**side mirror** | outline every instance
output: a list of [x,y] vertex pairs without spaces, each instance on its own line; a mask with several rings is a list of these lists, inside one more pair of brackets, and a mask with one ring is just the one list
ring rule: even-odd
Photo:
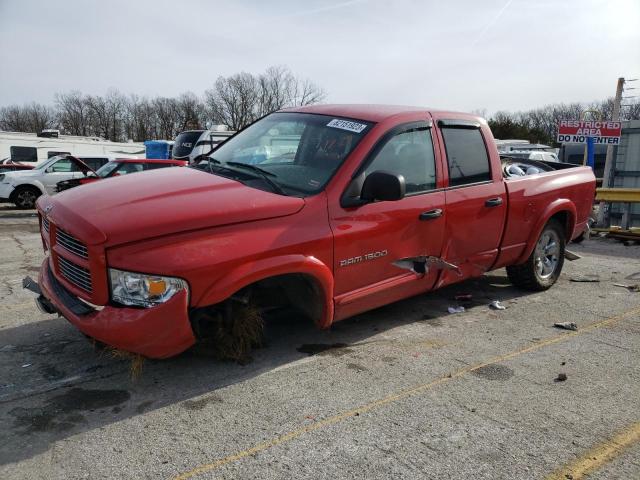
[[365,201],[370,202],[377,200],[384,201],[395,201],[404,198],[406,190],[406,186],[404,176],[381,170],[377,170],[366,176],[362,188],[360,198]]

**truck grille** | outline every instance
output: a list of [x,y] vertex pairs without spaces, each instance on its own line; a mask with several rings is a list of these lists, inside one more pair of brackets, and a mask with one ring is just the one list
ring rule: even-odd
[[92,281],[90,271],[72,262],[61,256],[58,256],[58,263],[60,272],[64,278],[77,287],[89,293],[92,293]]
[[45,217],[43,217],[42,220],[42,225],[44,232],[46,232],[47,236],[49,233],[49,227],[50,229],[49,220]]
[[57,227],[56,232],[56,243],[69,252],[83,258],[88,258],[88,251],[86,245],[71,235]]

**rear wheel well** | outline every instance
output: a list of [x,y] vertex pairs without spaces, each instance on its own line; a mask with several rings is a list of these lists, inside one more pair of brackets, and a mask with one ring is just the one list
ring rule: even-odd
[[554,219],[558,221],[564,230],[566,242],[568,243],[571,239],[573,233],[574,223],[573,216],[570,211],[564,210],[558,212],[551,216],[547,223]]

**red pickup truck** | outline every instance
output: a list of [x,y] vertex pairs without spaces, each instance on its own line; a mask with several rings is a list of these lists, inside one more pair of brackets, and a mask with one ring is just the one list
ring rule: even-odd
[[519,287],[543,291],[556,281],[563,265],[565,244],[582,232],[589,218],[596,180],[590,168],[560,163],[501,159],[486,121],[470,114],[391,106],[325,105],[284,110],[268,115],[232,137],[194,167],[151,171],[142,178],[124,176],[37,200],[46,258],[39,274],[40,308],[60,313],[85,334],[111,346],[153,358],[166,358],[180,353],[217,328],[233,329],[238,313],[249,304],[264,317],[291,309],[323,328],[352,315],[505,267],[512,282]]

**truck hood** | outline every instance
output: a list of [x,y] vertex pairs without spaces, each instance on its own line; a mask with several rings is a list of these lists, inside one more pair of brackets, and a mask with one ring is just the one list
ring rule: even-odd
[[59,227],[71,233],[88,244],[103,244],[110,246],[187,231],[285,216],[301,211],[305,203],[301,198],[280,195],[245,186],[239,182],[190,168],[167,168],[138,174],[105,179],[62,192],[53,197],[42,196],[38,203],[39,209],[46,212],[49,219]]

